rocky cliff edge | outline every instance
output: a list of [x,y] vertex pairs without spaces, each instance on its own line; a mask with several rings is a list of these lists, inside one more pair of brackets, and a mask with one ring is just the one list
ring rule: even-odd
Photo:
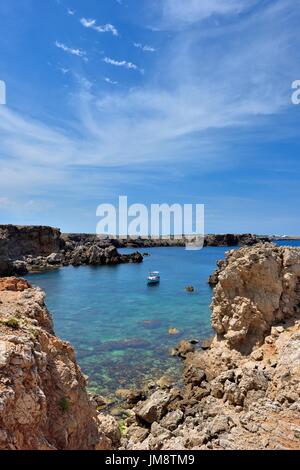
[[39,288],[32,288],[27,281],[11,277],[0,279],[0,449],[10,449],[14,450],[25,449],[49,450],[60,449],[113,449],[119,446],[120,433],[118,425],[114,418],[96,413],[96,406],[91,400],[86,390],[86,379],[76,362],[74,351],[69,343],[61,340],[54,335],[52,321],[44,302],[44,294]]
[[190,352],[189,347],[185,356],[184,389],[166,385],[157,390],[146,400],[139,403],[134,410],[135,415],[127,420],[128,429],[122,445],[125,449],[167,450],[172,449],[238,449],[300,449],[300,249],[266,244],[229,252],[219,272],[212,304],[212,325],[217,333],[209,349],[205,351]]

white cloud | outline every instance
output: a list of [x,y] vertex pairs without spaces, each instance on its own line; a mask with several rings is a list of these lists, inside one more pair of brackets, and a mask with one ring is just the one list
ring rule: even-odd
[[124,61],[126,60],[119,61],[112,59],[108,57],[106,57],[102,60],[106,63],[109,64],[116,66],[125,67],[125,68],[137,70],[138,68],[136,65],[130,62]]
[[86,52],[84,50],[76,48],[71,48],[60,42],[56,41],[55,44],[57,48],[61,49],[65,52],[70,53],[68,54],[74,55],[80,57],[84,57],[86,56]]
[[95,26],[96,22],[96,20],[92,19],[81,18],[80,21],[80,22],[83,26],[87,28],[91,28]]
[[[84,77],[79,80],[81,89],[71,95],[73,120],[63,123],[60,128],[18,113],[7,107],[0,107],[0,137],[1,145],[0,180],[1,195],[6,196],[14,192],[33,191],[39,193],[64,187],[65,197],[79,188],[87,194],[97,187],[95,168],[101,168],[101,179],[105,169],[117,168],[120,176],[105,180],[105,184],[112,184],[124,179],[124,170],[135,169],[137,181],[146,168],[156,168],[159,172],[164,165],[171,169],[181,165],[188,169],[195,164],[204,172],[217,166],[222,158],[226,167],[226,145],[232,148],[249,129],[258,140],[265,137],[265,126],[260,133],[254,133],[261,122],[272,124],[272,136],[277,135],[282,131],[271,118],[277,113],[283,113],[293,107],[290,103],[290,79],[298,76],[298,64],[295,58],[298,51],[298,27],[300,16],[300,9],[295,9],[294,4],[287,0],[280,8],[270,8],[233,26],[209,30],[209,42],[201,27],[184,33],[187,37],[183,42],[182,33],[175,34],[169,46],[163,49],[151,74],[142,87],[133,87],[127,90],[123,87],[103,87],[104,91],[97,92]],[[106,57],[103,61],[114,66],[137,70],[138,66],[124,60],[119,61]],[[232,164],[232,154],[228,157]]]
[[16,198],[0,197],[0,213],[2,212],[17,213],[15,212],[25,213],[40,212],[49,209],[49,202],[37,200],[31,200],[33,199],[26,200],[22,199],[20,200]]
[[65,75],[69,73],[70,71],[71,70],[63,67],[59,67],[59,69],[63,75]]
[[149,45],[144,45],[140,43],[134,43],[134,47],[138,48],[145,52],[156,52],[156,49],[153,47]]
[[165,0],[162,3],[162,11],[164,23],[174,27],[197,22],[205,19],[213,15],[236,15],[254,6],[260,0],[185,0],[184,2],[171,0]]
[[101,25],[97,25],[96,20],[94,19],[80,18],[80,22],[84,27],[93,29],[94,30],[100,33],[109,32],[110,32],[115,36],[119,36],[118,31],[115,26],[109,23],[107,24]]
[[139,71],[143,73],[143,69],[141,69],[136,65],[134,63],[130,62],[124,60],[120,61],[107,57],[106,57],[102,60],[106,63],[115,66],[119,67],[123,67],[125,68]]
[[69,15],[74,16],[75,15],[75,11],[69,8],[68,7],[67,11]]
[[115,85],[119,84],[118,83],[118,82],[113,80],[108,77],[104,77],[104,79],[107,83]]

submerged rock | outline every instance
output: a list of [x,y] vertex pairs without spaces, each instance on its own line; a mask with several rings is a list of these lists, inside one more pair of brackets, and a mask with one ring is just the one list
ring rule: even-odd
[[173,327],[170,327],[168,331],[169,335],[176,335],[180,334],[180,332],[177,328]]
[[142,323],[142,325],[146,328],[153,329],[160,328],[162,324],[160,320],[155,320],[156,319],[152,320],[144,320]]
[[116,350],[129,349],[133,348],[134,349],[145,348],[151,345],[150,344],[149,342],[140,338],[128,338],[130,339],[120,340],[115,340],[105,342],[99,345],[97,348],[100,351],[111,351]]
[[195,291],[194,287],[190,285],[191,286],[188,286],[185,288],[186,292],[193,293]]

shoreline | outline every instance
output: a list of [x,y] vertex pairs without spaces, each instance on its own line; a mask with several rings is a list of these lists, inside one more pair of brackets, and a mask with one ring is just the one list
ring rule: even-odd
[[[183,359],[183,387],[164,376],[145,390],[128,390],[118,391],[124,396],[124,412],[119,421],[107,411],[100,395],[90,396],[87,389],[87,382],[76,362],[75,353],[70,344],[54,336],[51,317],[44,303],[45,295],[41,289],[32,287],[24,280],[11,277],[1,279],[0,327],[2,334],[0,354],[2,371],[9,380],[5,382],[4,395],[7,404],[3,417],[9,416],[8,424],[0,423],[5,432],[2,448],[27,449],[50,449],[172,450],[271,449],[282,448],[299,450],[299,441],[293,430],[298,423],[296,416],[300,399],[297,389],[299,384],[300,272],[300,249],[263,244],[227,252],[214,293],[211,319],[215,334],[213,341],[205,344],[203,350],[195,350],[193,341],[182,340],[174,350],[174,355]],[[16,372],[21,379],[15,384],[18,394],[12,394],[11,389]],[[51,420],[54,432],[40,424]],[[18,441],[12,440],[18,429]],[[21,418],[23,434],[20,430],[19,421]],[[46,403],[41,406],[41,396]]]
[[[27,449],[55,449],[168,450],[274,449],[278,448],[299,449],[300,444],[293,430],[299,424],[295,415],[300,409],[300,397],[297,391],[300,382],[299,344],[300,335],[300,247],[275,246],[271,243],[258,243],[236,250],[229,250],[218,267],[211,309],[211,320],[215,335],[212,341],[204,341],[204,347],[195,348],[195,340],[182,340],[174,349],[172,355],[183,360],[182,381],[164,376],[149,383],[147,378],[144,388],[115,389],[115,400],[110,404],[101,394],[90,394],[86,379],[76,361],[76,355],[71,345],[54,335],[52,320],[44,301],[45,295],[41,289],[33,287],[24,280],[14,277],[0,278],[0,310],[1,318],[0,365],[9,381],[5,382],[4,398],[7,405],[3,416],[9,415],[11,424],[0,423],[5,432],[4,448]],[[53,238],[34,240],[34,249],[43,251],[42,259],[58,255],[53,252],[46,257],[46,249],[53,250]],[[94,241],[88,240],[82,252],[82,241],[67,240],[70,252],[79,249],[81,253],[94,248]],[[55,427],[55,435],[39,424],[50,421]],[[89,423],[89,431],[83,435],[82,430],[87,418]],[[11,246],[11,240],[4,240],[1,248]],[[24,436],[20,431],[19,418],[23,424]],[[116,254],[116,247],[109,245],[109,250]],[[67,440],[64,433],[66,424],[69,435]],[[22,379],[15,385],[15,374]],[[27,250],[26,237],[21,248]],[[18,430],[18,442],[12,439]],[[41,392],[33,385],[39,384]]]

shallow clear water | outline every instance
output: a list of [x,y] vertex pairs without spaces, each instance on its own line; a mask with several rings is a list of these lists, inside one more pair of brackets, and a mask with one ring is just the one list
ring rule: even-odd
[[[209,306],[212,292],[207,282],[209,275],[215,268],[217,260],[224,257],[227,247],[209,247],[199,251],[187,251],[183,248],[158,248],[146,249],[152,255],[144,258],[143,264],[127,264],[114,266],[86,267],[69,267],[46,273],[27,275],[30,282],[41,287],[47,293],[46,302],[53,316],[56,334],[72,343],[83,371],[90,376],[89,388],[109,394],[120,387],[137,386],[166,373],[177,375],[180,371],[180,360],[170,357],[170,350],[183,338],[193,338],[202,339],[211,335],[210,316]],[[148,287],[146,281],[147,273],[152,270],[159,270],[161,274],[161,284]],[[176,327],[180,333],[177,337],[168,333],[169,327]],[[191,284],[195,287],[195,293],[187,293],[184,287]],[[120,250],[125,253],[131,250]],[[285,242],[280,244],[292,244]]]

